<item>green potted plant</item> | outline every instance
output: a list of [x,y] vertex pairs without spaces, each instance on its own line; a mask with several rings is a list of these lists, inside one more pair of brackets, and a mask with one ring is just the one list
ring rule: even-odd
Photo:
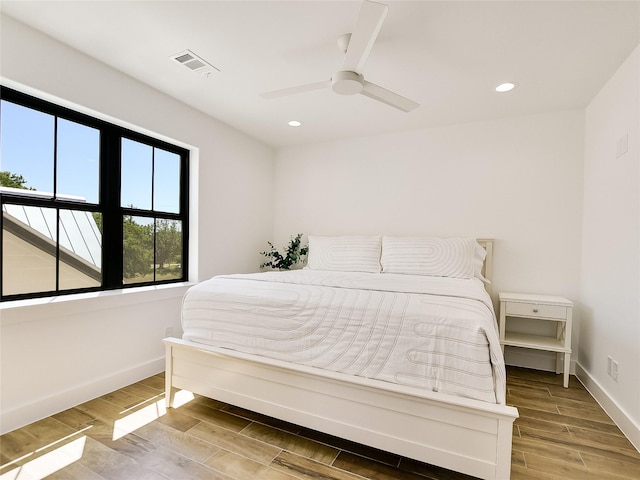
[[284,254],[281,254],[274,246],[271,242],[267,242],[270,248],[266,251],[260,252],[267,260],[259,266],[262,268],[270,268],[280,270],[289,270],[296,264],[303,261],[308,252],[308,245],[301,246],[301,240],[302,234],[298,234],[294,237],[290,237],[290,241],[285,250]]

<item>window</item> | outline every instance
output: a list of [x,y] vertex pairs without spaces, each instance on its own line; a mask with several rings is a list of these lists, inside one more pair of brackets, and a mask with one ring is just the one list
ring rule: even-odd
[[0,203],[2,210],[0,234],[0,301],[181,281],[187,280],[188,208],[188,150],[167,143],[4,87],[0,87]]

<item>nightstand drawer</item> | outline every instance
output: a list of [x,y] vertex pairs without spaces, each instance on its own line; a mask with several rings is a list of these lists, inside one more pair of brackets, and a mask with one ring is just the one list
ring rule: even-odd
[[530,318],[549,318],[562,320],[566,318],[567,307],[556,305],[545,305],[530,303],[510,302],[506,302],[505,312],[507,316],[522,316]]

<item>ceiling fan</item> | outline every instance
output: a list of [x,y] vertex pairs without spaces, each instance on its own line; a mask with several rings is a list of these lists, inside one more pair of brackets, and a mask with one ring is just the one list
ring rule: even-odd
[[364,0],[362,4],[352,33],[343,35],[338,38],[338,46],[345,54],[342,69],[334,73],[330,80],[313,83],[277,90],[261,94],[262,98],[269,99],[281,97],[329,87],[335,92],[342,95],[348,95],[361,94],[406,112],[409,112],[418,107],[418,103],[366,80],[362,74],[362,70],[378,35],[388,11],[388,6],[368,0]]

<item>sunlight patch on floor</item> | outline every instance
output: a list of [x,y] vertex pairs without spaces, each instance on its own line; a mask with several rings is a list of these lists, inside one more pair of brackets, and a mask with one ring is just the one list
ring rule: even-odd
[[[113,436],[113,441],[117,440],[152,422],[162,416],[166,414],[166,408],[165,399],[163,398],[142,408],[136,410],[120,419],[114,421]],[[194,395],[189,391],[181,390],[175,393],[174,408],[177,408],[185,404],[194,399]]]
[[184,390],[180,390],[175,393],[175,395],[173,404],[173,408],[178,408],[186,404],[195,399],[195,397],[193,393],[189,391]]
[[113,441],[117,440],[152,422],[162,416],[166,414],[166,408],[164,398],[135,411],[114,422],[113,433]]
[[[85,435],[76,439],[38,457],[33,459],[22,465],[0,475],[0,480],[29,480],[42,479],[68,466],[82,458],[87,437]],[[30,454],[32,455],[50,446],[50,445]]]
[[[83,433],[93,427],[90,425],[70,435],[61,438],[1,466],[4,471],[0,476],[0,480],[41,480],[56,472],[69,466],[83,457],[87,436]],[[124,416],[114,422],[113,431],[113,441],[117,440],[156,420],[167,413],[165,399],[159,396],[151,404],[146,401],[122,412]],[[194,400],[195,396],[190,391],[180,390],[175,393],[174,408],[178,408]]]

